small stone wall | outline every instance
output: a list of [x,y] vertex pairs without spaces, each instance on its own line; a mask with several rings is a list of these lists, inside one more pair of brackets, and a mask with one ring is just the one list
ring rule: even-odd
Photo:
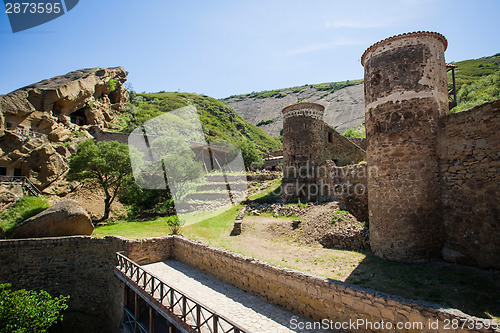
[[[243,290],[286,308],[300,315],[307,316],[319,321],[325,319],[340,324],[365,320],[375,323],[388,322],[395,323],[422,323],[422,328],[412,329],[397,329],[398,332],[465,332],[460,329],[452,329],[451,323],[447,329],[443,326],[452,319],[467,320],[482,323],[484,320],[468,316],[460,311],[452,309],[445,309],[433,304],[422,302],[417,302],[337,281],[300,272],[295,270],[282,268],[269,265],[260,261],[224,250],[212,248],[201,243],[175,236],[173,254],[174,258]],[[368,329],[361,327],[357,330],[348,327],[342,331],[362,331],[386,332],[395,330],[379,329]],[[492,329],[472,329],[467,332],[496,332]],[[439,322],[439,329],[430,326]]]
[[127,240],[126,254],[128,258],[140,265],[144,265],[169,259],[172,255],[173,242],[173,238],[169,237],[154,237],[156,238],[151,238],[136,240]]
[[500,234],[499,230],[500,210],[498,198],[500,193],[500,99],[459,113],[449,115],[441,119],[440,156],[440,165],[443,187],[442,191],[443,211],[443,221],[445,229],[445,250],[443,254],[446,260],[478,265],[482,267],[500,267]]
[[89,133],[93,136],[95,140],[99,142],[104,141],[116,141],[118,142],[127,144],[128,142],[129,133],[123,133],[107,131],[103,130],[98,126],[91,126],[88,130]]
[[70,296],[68,310],[64,312],[64,319],[62,324],[56,326],[50,332],[118,332],[122,315],[123,287],[119,280],[114,277],[115,253],[124,249],[124,240],[116,237],[96,238],[78,236],[70,237],[17,240],[0,240],[0,283],[11,283],[14,289],[24,289],[45,290],[54,296],[63,295]]
[[325,124],[324,128],[325,132],[324,137],[324,160],[328,161],[332,160],[339,166],[343,166],[358,163],[366,160],[366,152],[349,139],[345,137],[329,126]]
[[[128,240],[117,237],[96,238],[70,237],[0,241],[0,283],[10,282],[15,289],[43,289],[54,295],[70,295],[69,308],[64,314],[64,322],[50,330],[56,332],[118,332],[123,309],[123,286],[114,275],[115,252],[124,251],[134,261],[143,264],[174,258],[248,292],[300,314],[319,320],[325,319],[340,324],[368,320],[373,323],[389,322],[420,323],[426,327],[412,330],[398,329],[397,332],[464,332],[457,329],[446,329],[442,326],[448,321],[455,319],[475,321],[476,326],[484,320],[468,316],[457,310],[443,309],[436,305],[406,299],[357,287],[349,284],[296,271],[269,265],[251,258],[207,246],[201,243],[174,236],[136,240]],[[429,323],[440,323],[440,329],[429,328]],[[387,331],[360,327],[362,331]],[[470,332],[495,332],[491,330],[470,330]],[[348,327],[343,331],[356,331]]]
[[348,139],[355,144],[361,148],[366,151],[367,146],[367,142],[366,138],[351,138],[349,137]]
[[376,173],[378,171],[374,168],[369,168],[366,163],[362,163],[343,167],[338,167],[327,160],[325,167],[320,173],[320,181],[326,188],[327,197],[339,199],[345,203],[348,211],[360,221],[364,222],[368,222],[369,218],[368,209],[368,195],[367,182],[368,172]]

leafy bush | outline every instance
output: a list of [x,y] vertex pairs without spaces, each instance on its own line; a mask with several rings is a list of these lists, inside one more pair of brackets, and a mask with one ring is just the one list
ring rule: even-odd
[[109,91],[111,92],[116,90],[117,86],[117,80],[115,79],[110,79],[107,84],[108,86]]
[[366,138],[366,130],[364,124],[362,124],[354,128],[351,128],[347,130],[343,133],[343,136],[351,138]]
[[144,189],[138,186],[135,182],[132,176],[130,176],[125,183],[120,191],[119,198],[120,202],[128,206],[128,219],[132,220],[137,218],[145,213],[151,213],[157,215],[170,215],[175,213],[173,203],[169,189],[161,190]]
[[274,122],[274,119],[266,119],[268,120],[263,120],[259,122],[258,122],[256,126],[261,126],[269,124]]
[[14,291],[10,291],[11,284],[0,284],[0,333],[41,333],[46,332],[51,325],[63,319],[61,312],[67,308],[68,297],[61,296],[53,298],[47,291],[20,290]]
[[167,225],[169,229],[169,234],[172,235],[181,235],[182,225],[181,221],[178,216],[172,216],[172,218],[167,221]]
[[457,92],[457,106],[449,111],[453,113],[466,110],[474,106],[482,104],[500,98],[500,71],[484,77],[474,82],[462,85],[460,89]]
[[1,215],[0,216],[0,227],[5,231],[7,236],[10,236],[15,226],[16,226],[23,221],[39,213],[44,210],[50,206],[45,198],[41,197],[27,196],[23,196],[8,210]]
[[264,161],[261,155],[257,150],[254,143],[248,140],[243,140],[237,143],[239,147],[240,147],[245,166],[248,168],[255,169],[260,167],[263,165]]

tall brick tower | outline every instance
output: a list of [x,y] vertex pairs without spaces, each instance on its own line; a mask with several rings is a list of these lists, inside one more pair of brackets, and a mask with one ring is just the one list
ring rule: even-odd
[[365,119],[368,144],[367,149],[367,162],[371,170],[368,180],[370,231],[370,245],[375,254],[393,260],[408,262],[422,262],[439,256],[443,241],[438,160],[438,119],[448,112],[447,80],[444,54],[447,44],[445,37],[435,32],[415,32],[387,38],[369,47],[362,56],[361,62],[364,67],[365,107]]
[[283,115],[283,169],[284,173],[282,185],[283,191],[283,197],[285,201],[291,201],[299,199],[304,201],[315,200],[319,194],[317,192],[316,177],[317,167],[323,163],[324,147],[324,125],[323,116],[325,107],[321,105],[313,103],[298,103],[284,108],[282,111]]

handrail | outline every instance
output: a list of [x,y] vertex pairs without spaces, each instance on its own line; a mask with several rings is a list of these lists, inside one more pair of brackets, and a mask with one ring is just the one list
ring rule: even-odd
[[207,329],[211,332],[216,333],[246,333],[243,329],[233,322],[206,306],[202,305],[197,301],[172,287],[167,284],[154,275],[146,271],[139,265],[121,253],[117,252],[116,254],[118,262],[117,268],[131,280],[165,307],[172,313],[187,324],[197,332],[201,332],[203,328]]
[[27,137],[40,138],[46,139],[48,138],[47,134],[42,133],[37,131],[35,131],[29,128],[17,127],[14,131],[16,134]]
[[40,196],[41,192],[31,181],[28,177],[24,176],[0,176],[0,183],[17,184],[19,184],[23,186],[23,188],[27,189],[31,194],[35,196]]

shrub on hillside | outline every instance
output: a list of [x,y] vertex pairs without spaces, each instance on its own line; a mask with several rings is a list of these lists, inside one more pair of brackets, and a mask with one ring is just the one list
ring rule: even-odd
[[15,226],[16,226],[23,221],[41,212],[50,206],[46,199],[42,197],[27,196],[23,196],[8,210],[1,215],[0,216],[0,226],[5,232],[7,236],[10,236]]

